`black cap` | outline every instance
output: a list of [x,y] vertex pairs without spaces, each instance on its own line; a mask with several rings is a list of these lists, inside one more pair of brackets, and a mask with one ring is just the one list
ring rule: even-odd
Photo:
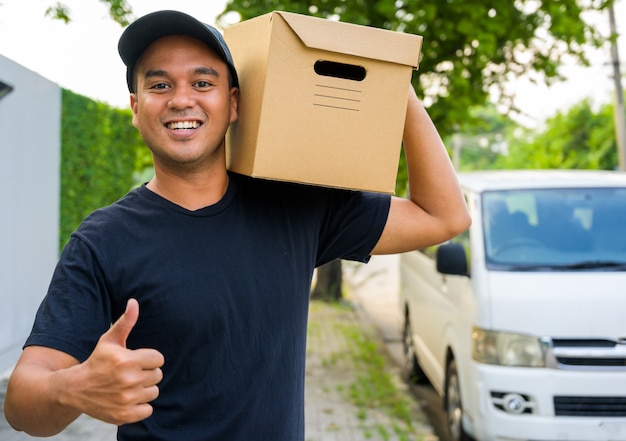
[[130,93],[134,92],[134,70],[136,62],[148,46],[158,39],[170,35],[189,35],[202,41],[215,51],[227,65],[231,73],[233,86],[239,87],[238,77],[230,51],[220,32],[212,26],[203,23],[189,15],[178,11],[166,10],[148,14],[131,23],[124,31],[120,38],[118,45],[118,50],[122,60],[127,67],[127,82]]

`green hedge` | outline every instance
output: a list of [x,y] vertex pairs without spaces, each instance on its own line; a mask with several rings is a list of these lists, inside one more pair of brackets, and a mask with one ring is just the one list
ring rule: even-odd
[[142,150],[146,149],[137,130],[131,125],[132,115],[130,110],[118,109],[63,89],[61,132],[61,195],[60,248],[66,244],[71,233],[90,212],[117,200],[134,186],[133,174],[137,166],[139,156],[143,154]]

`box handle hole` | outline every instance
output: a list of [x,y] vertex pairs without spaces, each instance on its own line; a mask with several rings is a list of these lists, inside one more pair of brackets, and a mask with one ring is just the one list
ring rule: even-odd
[[323,60],[317,60],[314,65],[314,70],[318,75],[327,76],[351,80],[354,81],[361,81],[365,79],[366,75],[366,69],[361,66],[354,65]]

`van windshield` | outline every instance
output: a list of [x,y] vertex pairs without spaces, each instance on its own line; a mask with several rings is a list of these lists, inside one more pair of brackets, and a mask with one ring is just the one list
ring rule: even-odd
[[485,252],[487,264],[491,269],[510,270],[626,270],[626,188],[579,188],[575,189],[540,189],[485,192],[482,197],[482,214],[484,225]]

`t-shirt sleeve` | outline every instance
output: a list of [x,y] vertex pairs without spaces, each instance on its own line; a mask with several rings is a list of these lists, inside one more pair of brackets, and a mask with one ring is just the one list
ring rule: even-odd
[[316,265],[319,266],[339,258],[354,261],[365,262],[369,260],[371,252],[379,240],[386,223],[390,206],[391,196],[385,194],[351,191],[336,191],[334,194],[321,229],[318,255]]
[[[73,356],[81,362],[87,359],[93,350],[100,336],[110,327],[111,308],[107,301],[106,284],[101,270],[88,246],[75,236],[74,235],[66,246],[56,267],[46,296],[39,307],[33,329],[24,346],[43,346],[59,350]],[[75,332],[79,329],[80,333]]]

